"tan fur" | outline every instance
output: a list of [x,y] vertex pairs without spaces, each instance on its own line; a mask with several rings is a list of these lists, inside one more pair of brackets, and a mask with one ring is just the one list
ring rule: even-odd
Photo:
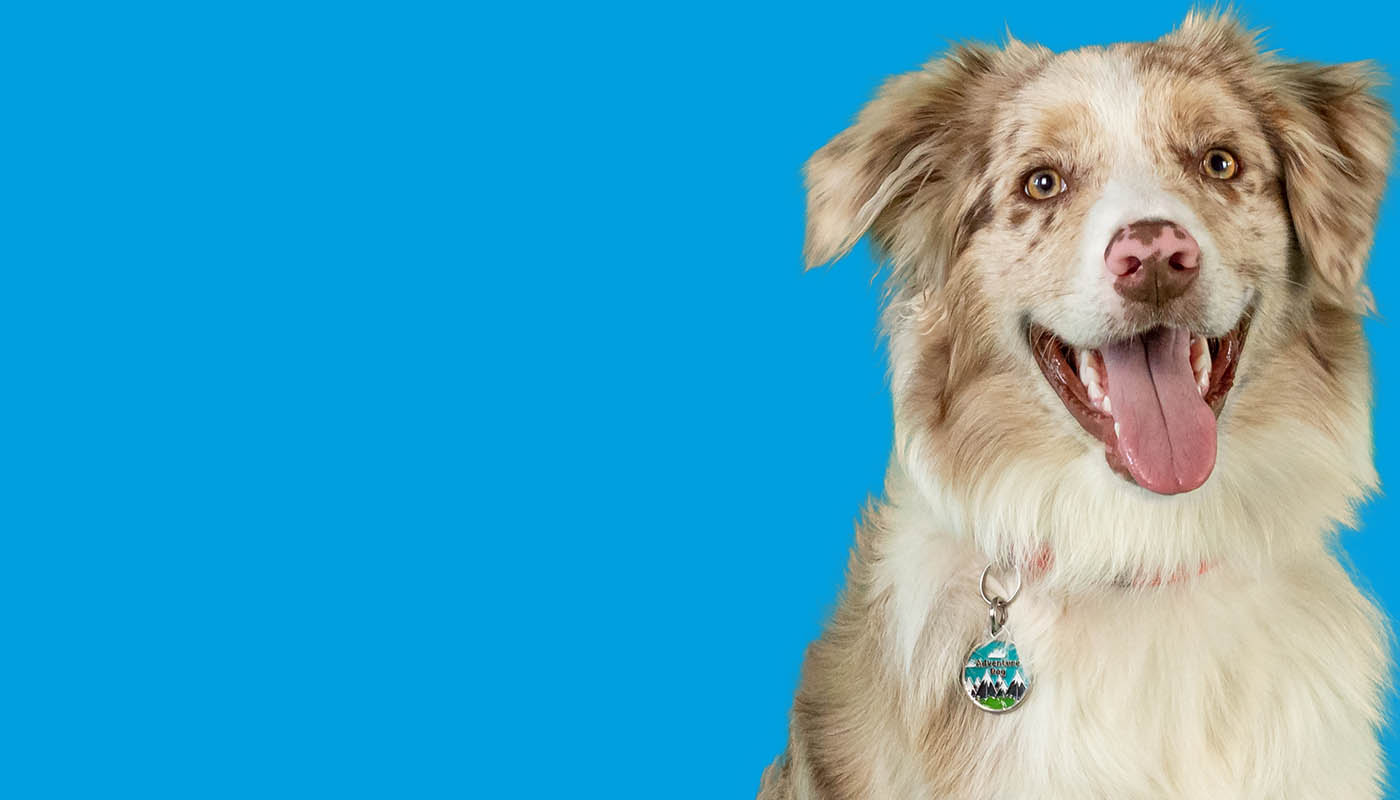
[[[1328,549],[1335,528],[1353,523],[1355,505],[1377,484],[1371,457],[1369,368],[1358,313],[1368,301],[1362,275],[1390,159],[1392,124],[1366,65],[1319,66],[1289,62],[1258,50],[1255,38],[1228,16],[1194,14],[1161,41],[1055,53],[1013,41],[1000,49],[968,45],[886,84],[853,124],[808,163],[808,265],[839,258],[867,231],[893,269],[884,324],[890,339],[896,442],[884,499],[866,514],[836,616],[809,650],[793,711],[788,752],[763,774],[760,798],[1378,797],[1383,774],[1376,735],[1388,661],[1386,628],[1376,608],[1355,589]],[[1024,341],[1030,316],[1071,342],[1136,325],[1131,315],[1105,319],[1083,277],[1084,254],[1108,243],[1085,240],[1126,171],[1176,202],[1207,250],[1210,285],[1171,313],[1224,334],[1247,305],[1252,311],[1248,341],[1218,427],[1218,464],[1205,486],[1182,496],[1156,496],[1117,477],[1103,464],[1102,445],[1079,427],[1041,377]],[[975,580],[988,561],[1024,564],[1045,547],[1055,558],[1013,607],[1010,627],[1038,682],[1025,707],[999,717],[973,709],[955,680],[970,646],[986,631]],[[1036,204],[1021,191],[1027,172],[1048,163],[1063,174],[1071,190]],[[1240,174],[1229,183],[1203,179],[1198,168],[1202,149],[1224,144],[1239,157]],[[1213,569],[1194,581],[1148,589],[1151,579],[1193,571],[1204,561]],[[1237,682],[1250,663],[1269,664],[1270,680]]]

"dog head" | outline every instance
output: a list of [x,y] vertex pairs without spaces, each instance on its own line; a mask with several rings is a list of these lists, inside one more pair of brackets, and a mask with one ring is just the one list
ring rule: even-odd
[[1370,305],[1362,277],[1390,159],[1392,123],[1366,64],[1319,66],[1285,61],[1259,51],[1255,38],[1228,16],[1194,14],[1162,40],[1058,53],[1012,41],[1001,49],[963,46],[919,71],[891,79],[851,126],[815,154],[808,164],[808,266],[836,259],[867,233],[892,266],[892,298],[887,312],[899,462],[906,474],[990,551],[1010,556],[1055,543],[1057,559],[1075,551],[1101,562],[1181,564],[1226,555],[1229,530],[1247,524],[1265,544],[1275,530],[1348,522],[1355,502],[1376,483],[1369,446],[1369,380],[1358,315]]

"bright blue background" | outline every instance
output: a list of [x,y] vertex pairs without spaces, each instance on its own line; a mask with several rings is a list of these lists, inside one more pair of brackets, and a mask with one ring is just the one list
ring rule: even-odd
[[[914,68],[952,38],[999,39],[1005,28],[1054,48],[1161,35],[1186,11],[1026,3],[961,6],[841,3],[481,8],[387,4],[142,6],[124,11],[66,4],[0,15],[6,141],[0,329],[6,376],[0,610],[4,670],[0,786],[15,796],[752,797],[760,771],[780,750],[803,650],[833,606],[859,508],[879,488],[891,441],[889,400],[875,331],[879,290],[864,246],[831,271],[802,274],[800,163],[846,124],[885,76]],[[1371,57],[1400,71],[1393,24],[1373,9],[1339,3],[1245,6],[1246,16],[1291,56],[1329,61]],[[1378,462],[1387,486],[1400,479],[1400,330],[1389,316],[1399,305],[1400,222],[1393,197],[1384,212],[1371,274],[1383,316],[1367,324],[1378,360]],[[1380,497],[1345,543],[1362,576],[1392,610],[1400,606],[1393,530],[1400,506]]]

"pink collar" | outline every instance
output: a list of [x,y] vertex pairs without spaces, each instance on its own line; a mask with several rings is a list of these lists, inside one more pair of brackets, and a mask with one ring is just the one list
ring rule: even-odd
[[[1151,588],[1182,583],[1193,577],[1204,575],[1212,566],[1208,561],[1202,560],[1194,574],[1187,568],[1180,568],[1165,576],[1159,574],[1149,579],[1140,576],[1129,578],[1125,577],[1114,582],[1116,586],[1142,588]],[[1033,582],[1047,574],[1054,562],[1053,551],[1046,545],[1042,545],[1026,563],[1027,578]]]

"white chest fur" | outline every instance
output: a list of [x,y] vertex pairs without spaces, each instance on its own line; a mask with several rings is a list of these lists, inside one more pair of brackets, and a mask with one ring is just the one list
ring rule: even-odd
[[1388,661],[1377,613],[1330,555],[1319,552],[1316,559],[1249,577],[1222,567],[1178,585],[1130,590],[1114,588],[1070,599],[1028,589],[1014,605],[1009,630],[1033,674],[1035,694],[1011,714],[989,715],[977,726],[991,770],[979,770],[971,796],[982,798],[1329,798],[1376,798],[1382,767],[1375,734]]

